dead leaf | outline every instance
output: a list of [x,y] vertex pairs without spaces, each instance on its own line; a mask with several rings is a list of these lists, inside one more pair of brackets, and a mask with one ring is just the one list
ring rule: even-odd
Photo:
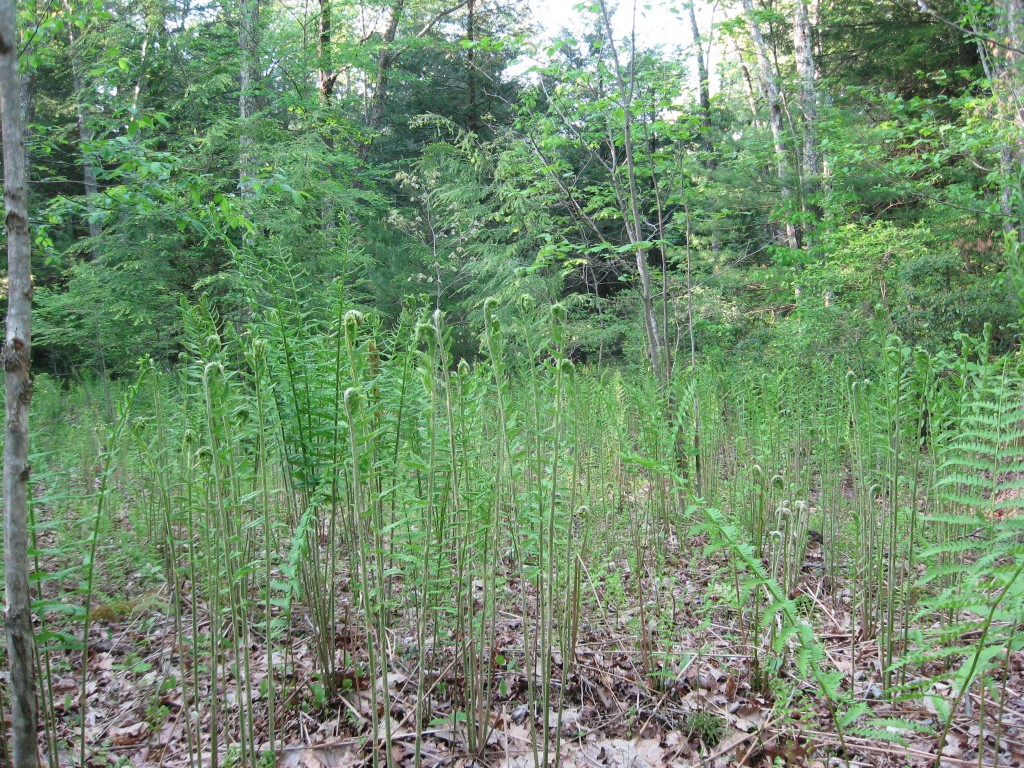
[[112,744],[116,746],[125,746],[137,744],[144,740],[148,733],[150,727],[148,722],[141,721],[133,725],[114,729],[110,733]]

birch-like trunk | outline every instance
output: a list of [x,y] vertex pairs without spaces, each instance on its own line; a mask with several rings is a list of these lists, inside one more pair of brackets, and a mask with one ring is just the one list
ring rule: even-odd
[[709,117],[710,107],[710,85],[707,64],[704,56],[703,39],[697,21],[693,3],[689,3],[688,10],[696,57],[699,86],[699,103],[701,108],[702,120],[706,125]]
[[32,288],[22,92],[18,68],[15,0],[0,0],[0,99],[4,163],[4,188],[8,253],[6,338],[0,357],[5,369],[6,420],[4,462],[4,554],[6,598],[4,621],[11,678],[11,731],[13,764],[19,768],[35,768],[39,765],[37,704],[35,680],[35,651],[29,585],[27,490],[29,474],[29,408],[32,392],[30,372]]
[[[610,14],[606,0],[600,0],[604,35],[610,47],[616,85],[623,114],[623,145],[627,178],[626,208],[623,212],[627,236],[633,246],[638,276],[640,280],[643,318],[647,342],[649,360],[654,377],[660,383],[667,386],[667,374],[671,369],[668,357],[668,346],[660,329],[654,305],[654,301],[646,251],[640,244],[644,241],[641,223],[639,192],[636,176],[632,130],[633,124],[633,100],[635,84],[635,62],[631,60],[628,80],[620,62],[615,44]],[[631,54],[635,59],[635,43],[631,48]]]
[[[475,134],[479,135],[483,128],[479,107],[479,90],[475,48],[470,44],[467,54],[467,100],[466,123],[468,129]],[[472,45],[476,40],[476,5],[475,0],[470,0],[467,4],[466,31],[466,41]]]
[[822,171],[822,161],[817,137],[818,119],[816,77],[812,30],[806,0],[795,0],[794,10],[793,37],[800,91],[800,108],[802,113],[801,202],[803,210],[817,212],[819,207],[814,200],[819,190]]
[[[783,197],[789,202],[792,198],[792,191],[788,182],[788,165],[783,132],[783,117],[780,91],[777,74],[756,18],[752,0],[741,0],[760,69],[763,92],[769,117],[769,125],[772,135],[778,175]],[[799,238],[795,225],[788,220],[785,225],[787,246],[794,249],[799,248]]]
[[239,155],[239,172],[240,186],[243,197],[252,195],[253,180],[256,174],[255,162],[251,129],[251,121],[257,110],[256,88],[259,81],[260,9],[260,0],[239,0],[239,47],[241,55],[240,74],[239,116],[240,120]]
[[[1001,170],[1006,182],[1002,195],[1003,214],[1007,216],[1006,230],[1016,230],[1019,241],[1024,241],[1024,190],[1020,186],[1020,173],[1024,163],[1024,56],[1021,52],[1024,47],[1024,0],[996,0],[998,25],[991,54],[996,66],[991,67],[996,77],[992,87],[999,103],[1000,117],[1009,123],[1006,127],[1006,143],[1001,153]],[[1013,211],[1015,198],[1017,210]]]
[[[98,255],[96,240],[103,232],[99,224],[95,219],[93,204],[99,191],[97,169],[90,155],[89,148],[94,136],[93,131],[88,119],[88,108],[84,101],[85,91],[85,79],[83,75],[83,62],[80,48],[81,44],[79,28],[72,22],[68,27],[69,48],[71,56],[72,80],[76,104],[76,118],[83,175],[83,184],[85,196],[87,225],[91,243],[89,249],[90,258],[94,260]],[[73,18],[74,10],[70,0],[65,0],[64,7],[69,16]]]

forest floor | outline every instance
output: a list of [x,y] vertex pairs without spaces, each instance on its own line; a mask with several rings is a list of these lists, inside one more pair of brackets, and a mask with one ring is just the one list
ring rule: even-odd
[[[841,736],[814,681],[800,679],[793,658],[786,658],[770,675],[757,672],[754,643],[763,643],[722,596],[731,579],[725,558],[687,556],[702,549],[702,541],[673,542],[660,580],[641,575],[644,596],[673,606],[672,637],[645,621],[643,605],[616,611],[602,584],[585,583],[590,617],[580,622],[575,658],[564,691],[557,691],[563,659],[552,658],[555,697],[561,696],[561,712],[551,711],[549,737],[560,727],[560,764],[567,767],[658,768],[665,766],[964,766],[1024,766],[1024,651],[1013,651],[1004,667],[1003,704],[968,694],[942,741],[943,721],[924,697],[899,702],[883,696],[883,663],[877,641],[857,631],[849,586],[826,578],[821,542],[809,545],[797,596],[826,651],[827,658],[876,718],[891,718],[891,740],[846,729]],[[208,669],[192,670],[176,643],[167,587],[150,589],[129,575],[126,598],[94,600],[88,664],[86,735],[87,765],[190,766],[190,745],[179,679],[197,680],[201,694],[218,698],[219,766],[239,765],[239,754],[227,735],[240,733],[241,694],[237,684],[213,693]],[[535,766],[532,733],[544,732],[538,716],[531,721],[523,647],[522,584],[506,581],[496,637],[497,668],[485,750],[470,755],[463,723],[455,714],[461,682],[455,671],[454,642],[429,648],[432,711],[424,731],[419,766]],[[295,609],[289,639],[287,675],[275,670],[277,767],[342,768],[373,765],[370,682],[348,669],[343,692],[329,697],[317,681],[312,622]],[[386,683],[390,702],[393,765],[415,766],[416,666],[415,629],[388,633]],[[50,653],[52,696],[61,765],[78,765],[81,650]],[[257,742],[268,748],[266,693],[269,683],[264,637],[255,621],[249,641],[254,665],[249,671]],[[349,659],[365,657],[360,631],[340,629],[338,638]],[[202,766],[211,766],[211,714],[208,705],[196,724],[203,735]],[[202,605],[185,605],[187,627],[194,608],[198,633],[209,632],[209,616]],[[619,562],[623,592],[637,589],[637,575]],[[951,701],[958,692],[933,686],[927,693]],[[376,749],[380,766],[385,764],[383,742]]]

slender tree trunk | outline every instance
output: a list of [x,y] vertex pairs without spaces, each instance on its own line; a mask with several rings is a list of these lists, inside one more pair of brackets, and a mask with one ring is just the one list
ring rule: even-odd
[[688,5],[688,12],[694,44],[699,84],[698,85],[701,125],[700,147],[706,153],[708,166],[712,169],[717,168],[717,161],[710,135],[711,122],[710,117],[710,85],[707,64],[704,54],[704,41],[698,25],[693,2]]
[[[394,43],[399,25],[405,13],[406,0],[393,0],[378,55],[377,70],[372,91],[372,95],[366,117],[366,123],[371,132],[377,131],[383,124],[387,101],[389,83],[391,70],[405,49],[396,47]],[[470,4],[471,0],[460,0],[453,5],[443,9],[432,16],[427,22],[413,37],[422,38],[428,34],[438,22],[465,6]],[[362,146],[361,156],[364,161],[368,155],[370,146],[369,141]]]
[[[665,375],[668,370],[668,350],[663,338],[655,311],[652,287],[645,248],[638,246],[643,240],[641,227],[640,204],[633,149],[632,125],[633,119],[632,103],[635,84],[635,62],[631,59],[629,77],[627,81],[617,53],[611,20],[606,0],[600,0],[604,32],[610,47],[615,78],[623,113],[623,142],[628,188],[628,207],[623,213],[628,237],[635,247],[634,252],[638,275],[640,279],[642,310],[647,341],[649,360],[653,375],[660,384],[667,385]],[[631,48],[631,54],[635,59],[635,43]]]
[[697,21],[693,3],[689,3],[688,10],[696,57],[699,83],[699,103],[701,108],[702,120],[707,127],[710,110],[710,87],[708,70],[704,55],[703,40]]
[[[94,261],[99,254],[95,240],[103,233],[99,224],[95,219],[92,202],[95,201],[98,189],[97,169],[90,155],[89,148],[94,136],[88,118],[88,108],[84,100],[85,94],[85,79],[83,75],[83,67],[79,27],[74,23],[75,19],[71,18],[69,25],[69,47],[71,55],[72,81],[76,103],[76,116],[79,139],[79,150],[81,157],[86,208],[86,214],[89,236],[94,242],[90,244],[89,254]],[[64,7],[70,18],[75,13],[70,0],[65,0]]]
[[[479,135],[483,127],[479,112],[478,80],[475,60],[476,56],[475,50],[472,46],[468,49],[467,58],[467,128],[472,132]],[[476,42],[475,14],[476,0],[469,0],[467,5],[466,36],[468,43]]]
[[763,123],[761,120],[757,105],[757,90],[754,85],[750,71],[743,59],[742,54],[738,45],[734,48],[745,87],[744,91],[748,107],[751,113],[751,120],[754,127],[759,129],[763,128]]
[[[781,97],[776,71],[768,52],[760,27],[754,14],[753,0],[741,0],[748,26],[760,67],[764,95],[769,115],[769,126],[772,134],[778,175],[783,196],[788,202],[792,197],[792,191],[788,185],[787,160],[783,130],[783,119]],[[787,245],[794,249],[799,248],[799,238],[795,225],[788,220],[785,225]]]
[[817,135],[818,117],[815,61],[813,50],[813,37],[806,0],[795,0],[794,11],[793,37],[800,91],[800,107],[802,114],[802,147],[801,166],[802,192],[801,199],[803,210],[819,216],[820,208],[815,199],[820,188],[822,164]]
[[[330,106],[338,74],[333,69],[331,30],[331,0],[319,0],[320,9],[317,50],[318,60],[318,75],[317,79],[318,91],[322,107],[326,109]],[[329,187],[324,192],[321,227],[325,232],[335,229],[335,202]],[[325,127],[322,139],[328,151],[332,154],[335,147],[334,139],[330,132],[329,122]],[[330,164],[325,164],[325,176],[331,177]]]
[[[1006,85],[1007,97],[1017,128],[1024,131],[1024,53],[1020,53],[1024,47],[1024,0],[998,0],[1001,23],[1000,35],[1004,46],[1002,53],[1004,58],[1004,67],[1007,81]],[[1017,144],[1019,148],[1024,147],[1024,136],[1018,135]]]
[[156,79],[156,73],[152,72],[154,56],[156,51],[160,50],[161,45],[166,45],[166,6],[164,0],[147,0],[143,5],[145,17],[145,34],[143,38],[140,54],[140,64],[133,99],[133,109],[140,110],[143,106],[147,91],[152,81]]
[[239,143],[239,171],[240,187],[244,197],[251,196],[253,180],[256,173],[251,126],[251,121],[257,110],[256,88],[259,82],[260,8],[260,0],[239,0],[239,46],[241,55],[240,74],[239,116],[241,125]]
[[332,96],[337,78],[337,73],[333,72],[331,32],[331,0],[319,0],[319,30],[317,51],[318,57],[318,92],[323,103],[327,103]]
[[4,622],[11,677],[12,743],[12,764],[18,768],[35,768],[39,765],[37,704],[35,678],[35,652],[29,586],[27,498],[29,435],[29,408],[32,391],[30,372],[32,290],[22,95],[18,66],[15,0],[0,0],[0,107],[2,127],[8,259],[7,289],[8,303],[5,344],[0,355],[5,371],[6,422],[4,464],[4,551],[6,600]]
[[[94,239],[99,237],[102,233],[102,229],[94,215],[94,202],[99,191],[97,169],[89,153],[89,147],[94,137],[92,128],[88,122],[87,108],[83,104],[79,104],[77,120],[83,169],[83,184],[85,195],[88,230],[90,238]],[[82,93],[83,83],[80,74],[75,74],[74,79],[74,87],[77,93]],[[90,248],[90,256],[95,259],[98,253],[96,243],[91,243]]]
[[377,70],[369,113],[367,117],[367,124],[371,131],[376,131],[381,127],[385,111],[388,87],[391,69],[398,56],[393,46],[399,24],[404,12],[405,0],[393,0],[387,26],[383,35],[381,48],[378,54]]
[[[1008,216],[1006,230],[1016,230],[1019,240],[1024,240],[1024,191],[1021,187],[1020,173],[1024,162],[1024,54],[1019,53],[1024,47],[1024,0],[996,0],[998,27],[994,38],[1002,46],[991,51],[997,65],[993,68],[997,76],[994,89],[999,101],[1003,119],[1009,122],[1006,144],[1001,153],[1002,172],[1006,182],[1002,195],[1003,212]],[[1017,202],[1017,210],[1013,211],[1015,197]]]

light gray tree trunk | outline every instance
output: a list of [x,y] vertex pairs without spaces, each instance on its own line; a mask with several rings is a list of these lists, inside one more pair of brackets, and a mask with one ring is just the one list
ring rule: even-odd
[[[1024,191],[1020,187],[1020,172],[1024,163],[1024,54],[1020,53],[1024,45],[1024,0],[996,0],[998,26],[991,55],[996,63],[992,69],[996,76],[992,89],[998,98],[1001,117],[1009,122],[1006,144],[1001,153],[1001,170],[1007,182],[1002,193],[1002,208],[1007,217],[1006,230],[1016,229],[1019,240],[1024,240],[1024,213],[1020,210],[1024,205]],[[1016,195],[1018,210],[1014,212],[1014,199]]]
[[[752,0],[741,0],[747,23],[761,72],[762,86],[769,117],[769,125],[772,135],[778,175],[783,196],[787,201],[792,199],[792,191],[788,183],[787,160],[783,130],[783,117],[780,91],[776,71],[771,59],[757,20]],[[787,220],[785,225],[787,245],[794,249],[799,247],[799,239],[795,225]]]
[[742,52],[737,44],[734,48],[740,71],[745,86],[744,91],[748,107],[751,113],[751,120],[754,127],[759,129],[763,128],[763,123],[757,105],[757,96],[752,77],[749,69],[743,59]]
[[[604,35],[610,47],[616,85],[621,106],[623,110],[623,145],[627,178],[626,208],[623,212],[627,235],[635,247],[634,252],[638,276],[640,280],[642,309],[650,365],[655,379],[663,384],[667,384],[667,376],[670,370],[669,350],[655,312],[652,285],[646,259],[646,250],[638,244],[644,241],[641,224],[639,192],[636,176],[632,131],[633,117],[632,105],[635,85],[635,62],[631,60],[628,78],[620,62],[615,42],[610,14],[606,0],[600,0]],[[635,43],[631,48],[631,56],[635,59],[636,52]]]
[[22,93],[18,67],[15,0],[0,0],[0,95],[4,164],[4,192],[6,215],[8,258],[8,306],[5,343],[1,355],[5,372],[6,420],[4,465],[4,548],[6,601],[4,620],[11,677],[12,741],[13,764],[19,768],[35,768],[39,765],[37,704],[35,680],[35,651],[30,602],[29,577],[27,502],[29,431],[29,408],[32,391],[30,371],[32,289]]
[[689,17],[695,50],[699,83],[699,102],[701,109],[703,122],[707,123],[710,109],[710,85],[707,64],[704,57],[703,38],[700,32],[696,17],[693,3],[691,2],[688,7]]
[[801,198],[803,209],[809,211],[818,209],[816,203],[807,201],[816,195],[820,188],[820,180],[822,172],[822,160],[817,137],[818,117],[816,79],[812,26],[810,22],[806,0],[795,0],[794,7],[793,37],[800,91],[800,108],[802,113]]
[[244,198],[252,194],[252,181],[256,174],[251,127],[251,121],[257,110],[257,101],[256,88],[260,79],[259,60],[260,34],[260,0],[239,0],[239,46],[241,55],[240,74],[239,116],[240,120],[239,155],[239,174],[241,191]]
[[[85,195],[87,222],[90,239],[94,240],[89,249],[90,258],[94,259],[99,255],[95,241],[103,232],[94,216],[92,203],[98,193],[97,169],[89,153],[89,148],[94,136],[88,120],[88,108],[84,100],[85,80],[83,73],[80,33],[78,26],[71,22],[68,26],[72,71],[72,83],[75,94],[77,127],[79,136],[79,148],[83,171],[83,184]],[[70,0],[65,0],[64,7],[73,23],[74,9]]]

